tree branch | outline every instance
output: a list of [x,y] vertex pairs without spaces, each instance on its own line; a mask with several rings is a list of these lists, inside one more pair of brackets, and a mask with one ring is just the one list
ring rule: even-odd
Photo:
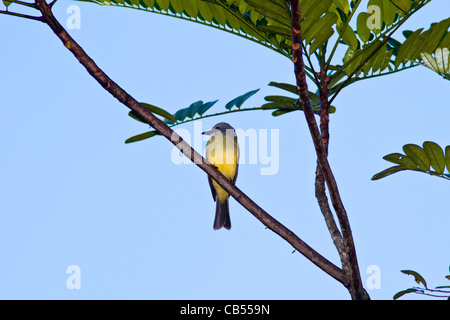
[[0,10],[0,14],[4,14],[14,16],[23,18],[33,20],[35,20],[43,22],[42,17],[38,17],[29,15],[22,14],[9,11]]
[[162,121],[144,107],[104,73],[66,31],[60,24],[54,16],[49,5],[45,0],[35,0],[36,5],[43,15],[43,20],[52,30],[65,46],[79,61],[93,78],[106,90],[118,100],[136,113],[151,126],[169,140],[186,156],[204,171],[222,187],[245,208],[265,225],[284,239],[308,259],[328,274],[340,282],[345,286],[349,286],[349,278],[343,271],[315,251],[292,232],[262,209],[228,179],[224,176],[212,165],[191,147],[177,134]]
[[342,236],[337,226],[330,207],[329,206],[328,199],[326,194],[325,181],[323,176],[320,170],[319,164],[317,164],[315,182],[315,194],[320,208],[334,244],[337,250],[340,257],[341,263],[345,272],[349,274],[348,267],[348,257],[346,254],[345,248]]
[[347,287],[353,299],[368,299],[368,296],[362,285],[352,234],[347,214],[341,199],[337,185],[327,159],[327,153],[320,134],[309,99],[309,95],[304,68],[302,53],[301,39],[300,10],[298,0],[290,0],[291,7],[292,27],[292,41],[294,69],[297,85],[297,89],[303,109],[307,124],[312,137],[317,156],[320,169],[323,175],[329,190],[332,203],[339,221],[344,242],[346,253],[348,256],[350,268],[349,273],[350,280],[350,285]]
[[[321,211],[324,217],[326,224],[339,255],[343,269],[347,273],[349,273],[348,257],[346,253],[343,238],[337,226],[330,207],[329,206],[328,199],[326,193],[325,180],[318,163],[316,168],[315,187],[315,194]],[[330,92],[328,87],[330,79],[326,74],[326,70],[323,65],[319,75],[320,77],[319,87],[321,107],[319,112],[320,118],[320,130],[322,142],[326,153],[328,156],[329,136],[329,104],[328,97]]]

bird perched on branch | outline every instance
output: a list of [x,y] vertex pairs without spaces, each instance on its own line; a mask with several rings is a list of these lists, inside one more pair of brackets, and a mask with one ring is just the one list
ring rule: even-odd
[[[206,145],[206,159],[213,165],[226,177],[235,184],[238,172],[239,150],[236,133],[233,127],[227,123],[222,122],[217,124],[210,130],[203,132],[202,134],[211,136]],[[231,227],[231,223],[229,211],[229,194],[215,181],[208,175],[208,180],[210,185],[213,198],[216,203],[216,212],[213,227],[215,231],[223,227],[229,230]]]

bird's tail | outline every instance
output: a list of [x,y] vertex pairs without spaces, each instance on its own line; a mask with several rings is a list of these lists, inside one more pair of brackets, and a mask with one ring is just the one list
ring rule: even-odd
[[228,198],[224,203],[220,203],[219,199],[216,199],[216,210],[213,228],[215,229],[213,230],[218,230],[222,228],[223,227],[228,230],[231,228],[231,222],[230,218],[229,209]]

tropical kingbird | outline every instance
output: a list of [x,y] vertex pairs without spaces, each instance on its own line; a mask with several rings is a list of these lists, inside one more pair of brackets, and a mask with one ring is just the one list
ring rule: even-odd
[[[213,165],[226,177],[235,183],[238,171],[239,149],[236,133],[233,127],[226,123],[222,122],[217,124],[210,130],[203,132],[202,134],[211,136],[206,145],[206,159]],[[229,230],[231,226],[228,201],[229,195],[219,184],[208,176],[208,180],[210,185],[213,198],[216,203],[216,212],[213,227],[215,231],[223,227]]]

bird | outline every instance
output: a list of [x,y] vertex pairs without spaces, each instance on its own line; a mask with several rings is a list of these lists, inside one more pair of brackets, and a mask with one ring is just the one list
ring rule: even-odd
[[[235,130],[229,123],[221,122],[215,125],[212,129],[204,132],[201,134],[211,136],[206,145],[206,159],[220,171],[223,175],[234,183],[236,182],[238,172],[239,152],[239,146]],[[231,229],[231,223],[229,211],[229,194],[214,180],[208,175],[208,179],[213,198],[216,203],[216,208],[215,217],[213,225],[213,230],[218,230],[222,228],[229,230]]]

